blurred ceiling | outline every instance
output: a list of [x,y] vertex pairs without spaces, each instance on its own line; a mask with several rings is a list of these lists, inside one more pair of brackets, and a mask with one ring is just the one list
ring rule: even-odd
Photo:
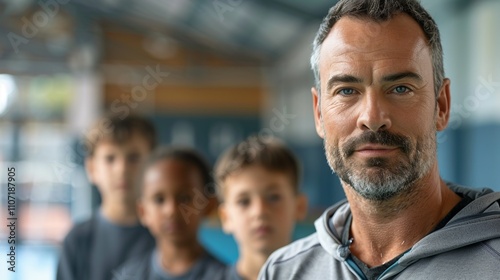
[[98,57],[101,49],[101,28],[103,24],[112,24],[143,35],[149,40],[147,46],[156,50],[161,55],[166,53],[170,44],[181,43],[192,47],[238,57],[270,63],[279,59],[300,39],[310,24],[318,24],[336,0],[313,0],[309,1],[293,0],[107,0],[0,0],[0,62],[47,61],[54,63],[68,61],[68,56],[73,56]]
[[[337,0],[139,0],[0,0],[0,69],[10,69],[15,72],[36,69],[58,71],[67,70],[67,65],[82,63],[97,63],[103,51],[103,35],[107,28],[120,28],[140,35],[145,38],[142,44],[147,51],[155,53],[159,58],[167,56],[179,43],[192,49],[205,52],[209,51],[228,57],[261,63],[268,65],[286,58],[286,53],[302,40],[311,32],[311,26],[317,26]],[[423,4],[430,10],[434,17],[438,17],[441,11],[454,9],[458,12],[475,2],[475,0],[422,0]],[[112,49],[127,47],[118,42],[113,42]]]

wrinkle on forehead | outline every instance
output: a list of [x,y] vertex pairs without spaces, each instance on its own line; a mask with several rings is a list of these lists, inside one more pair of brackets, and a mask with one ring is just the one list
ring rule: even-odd
[[[425,71],[428,66],[432,74],[432,64],[429,46],[426,37],[418,24],[410,17],[404,14],[400,14],[388,21],[379,23],[360,18],[344,17],[337,22],[323,44],[320,55],[320,72],[323,84],[326,76],[333,76],[348,69],[352,71],[361,70],[366,65],[372,66],[372,70],[383,68],[387,65],[404,65],[423,69],[414,69],[420,71]],[[380,28],[370,28],[369,25],[376,25]]]

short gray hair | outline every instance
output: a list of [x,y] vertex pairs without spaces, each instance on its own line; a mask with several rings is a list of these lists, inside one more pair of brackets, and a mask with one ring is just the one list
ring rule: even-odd
[[319,65],[321,46],[336,22],[343,16],[349,16],[368,19],[376,22],[380,22],[388,20],[395,15],[401,13],[406,13],[416,21],[422,29],[429,43],[433,68],[435,97],[437,97],[443,81],[444,77],[443,54],[439,31],[435,22],[429,14],[420,4],[417,0],[340,0],[337,4],[330,9],[328,14],[323,20],[317,33],[313,43],[313,50],[311,58],[311,67],[314,73],[316,89],[319,93],[321,89]]

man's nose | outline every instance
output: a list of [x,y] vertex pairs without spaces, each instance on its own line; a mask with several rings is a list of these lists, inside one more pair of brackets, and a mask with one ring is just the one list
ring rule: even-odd
[[389,102],[383,95],[383,93],[376,91],[370,91],[365,94],[360,102],[360,111],[359,116],[357,122],[357,126],[362,130],[370,130],[374,132],[381,130],[386,130],[391,127],[390,110],[390,106]]

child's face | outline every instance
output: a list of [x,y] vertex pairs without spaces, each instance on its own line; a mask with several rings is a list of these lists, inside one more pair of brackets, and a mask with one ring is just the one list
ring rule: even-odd
[[241,250],[263,253],[267,255],[290,242],[296,219],[302,218],[305,213],[305,197],[295,194],[291,181],[287,174],[269,171],[259,166],[250,166],[227,177],[224,183],[225,187],[224,193],[225,203],[219,207],[222,224],[225,231],[233,234]]
[[133,189],[142,163],[146,159],[150,152],[150,147],[146,139],[135,132],[131,134],[130,140],[120,144],[118,144],[110,140],[101,140],[96,147],[93,156],[86,160],[87,171],[91,181],[97,186],[102,196],[105,201],[109,200],[127,202],[133,205],[136,194]]
[[209,211],[212,205],[209,203],[209,199],[203,195],[203,180],[200,171],[194,166],[179,160],[171,159],[161,160],[149,167],[145,173],[142,188],[142,196],[138,206],[139,214],[141,221],[150,231],[155,237],[158,242],[165,242],[174,243],[178,245],[194,245],[197,237],[197,231],[203,216]]

